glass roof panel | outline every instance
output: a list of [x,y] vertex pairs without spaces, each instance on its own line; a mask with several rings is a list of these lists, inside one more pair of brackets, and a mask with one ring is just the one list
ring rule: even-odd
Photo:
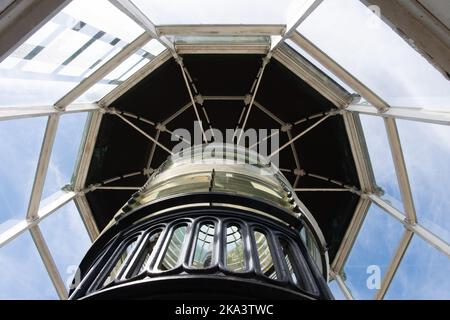
[[223,1],[221,0],[186,0],[182,1],[170,0],[131,0],[142,12],[146,14],[151,21],[157,25],[176,24],[286,24],[293,20],[298,19],[296,13],[299,12],[306,0],[281,0],[277,1],[269,0],[250,0],[246,1],[234,0]]
[[343,0],[339,1],[325,0],[298,29],[304,35],[335,60],[389,103],[393,106],[437,108],[450,108],[450,82],[402,38],[360,1],[356,0]]
[[350,93],[357,93],[347,85],[330,71],[305,51],[293,42],[293,41],[289,39],[285,41],[287,45],[288,45],[306,59],[332,79]]
[[62,189],[65,185],[70,184],[82,139],[88,113],[75,113],[61,116],[52,152],[48,169],[42,197],[45,198]]
[[2,165],[0,167],[0,232],[5,230],[15,224],[19,220],[25,219],[37,166],[42,143],[47,121],[46,117],[34,118],[4,121],[0,121],[0,161]]
[[377,185],[382,189],[383,193],[382,198],[401,211],[404,209],[400,192],[396,173],[389,143],[383,118],[375,116],[360,115],[361,123],[363,128],[365,139],[367,143],[368,150]]
[[40,29],[0,64],[0,106],[51,105],[55,102],[121,50],[125,46],[145,31],[119,10],[106,0],[87,1],[83,0],[74,0],[50,21]]
[[29,233],[26,232],[4,247],[0,248],[0,268],[2,272],[0,279],[0,300],[56,300],[58,297],[56,292],[47,273],[43,263]]
[[414,201],[419,223],[448,242],[450,242],[450,221],[449,217],[450,199],[449,195],[450,185],[450,127],[439,125],[401,120],[397,120],[398,128],[411,186]]
[[450,259],[417,236],[414,236],[387,293],[385,299],[406,300],[450,300],[450,279],[449,275],[450,265]]
[[69,202],[41,223],[41,229],[63,280],[68,288],[82,259],[91,245],[91,242],[75,204],[73,202]]
[[79,103],[88,103],[97,102],[139,70],[161,53],[166,49],[156,40],[153,39],[142,48],[126,60],[111,72],[101,81],[92,87],[75,102]]
[[344,268],[346,277],[346,283],[355,299],[359,299],[368,300],[373,299],[384,275],[396,250],[404,230],[403,226],[376,205],[372,205],[370,208],[347,262]]

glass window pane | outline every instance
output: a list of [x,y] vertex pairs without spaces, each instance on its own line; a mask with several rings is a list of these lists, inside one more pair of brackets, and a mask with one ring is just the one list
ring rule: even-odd
[[263,233],[256,231],[254,234],[256,245],[259,261],[261,272],[266,276],[272,279],[278,279],[276,269],[272,257],[272,255],[268,241],[266,237]]
[[417,236],[414,236],[398,270],[388,291],[385,299],[408,300],[450,300],[450,279],[449,275],[450,265],[450,259]]
[[178,266],[181,261],[181,253],[186,236],[187,226],[178,226],[174,231],[171,237],[171,239],[167,249],[164,255],[163,261],[160,264],[159,269],[164,271],[173,269]]
[[74,0],[50,21],[39,30],[0,64],[0,106],[41,105],[52,105],[85,78],[91,74],[129,43],[145,31],[107,0],[86,1],[82,0]]
[[200,227],[197,235],[197,239],[195,247],[194,255],[194,259],[192,265],[195,269],[202,269],[207,268],[212,266],[213,260],[214,237],[215,231],[215,224],[211,223],[203,223]]
[[363,128],[365,139],[367,143],[368,150],[377,185],[380,187],[383,194],[382,198],[403,212],[403,205],[397,178],[386,129],[383,118],[374,116],[360,115],[361,123]]
[[241,272],[245,271],[246,265],[244,250],[244,245],[240,226],[236,225],[231,225],[226,228],[226,263],[227,267],[230,271],[237,272]]
[[408,121],[398,120],[397,123],[410,182],[416,210],[419,222],[431,231],[435,233],[446,241],[450,243],[450,221],[449,217],[450,199],[449,195],[450,185],[450,127],[440,125]]
[[117,259],[107,278],[104,281],[101,286],[101,287],[105,287],[111,283],[117,278],[118,274],[121,270],[122,267],[127,260],[128,257],[130,257],[136,247],[138,240],[137,238],[127,244]]
[[43,299],[54,300],[58,299],[57,294],[47,273],[43,263],[35,246],[30,234],[26,232],[8,244],[4,247],[0,248],[0,268],[2,272],[0,279],[0,300],[30,300]]
[[345,296],[339,286],[336,281],[332,280],[328,285],[336,301],[337,300],[347,300]]
[[226,1],[216,0],[186,0],[182,1],[166,0],[132,0],[150,19],[154,23],[158,25],[165,24],[285,24],[299,16],[298,12],[306,0],[280,0],[275,2],[271,0],[252,0],[248,1],[230,0]]
[[150,234],[146,241],[146,243],[132,274],[131,277],[133,277],[142,273],[148,269],[149,268],[150,258],[157,243],[160,238],[162,231],[160,230]]
[[78,103],[89,103],[96,102],[100,100],[119,85],[125,81],[157,56],[164,51],[164,48],[157,40],[153,39],[142,48],[118,66],[103,79],[91,88],[76,101]]
[[449,83],[442,74],[433,67],[427,60],[359,0],[344,0],[338,1],[326,0],[317,8],[305,22],[301,24],[298,30],[325,52],[389,103],[394,106],[449,108],[450,96]]
[[86,122],[88,115],[87,113],[76,113],[61,116],[52,152],[48,169],[42,197],[45,199],[61,189],[65,186],[71,183],[71,181],[81,144]]
[[70,202],[51,215],[40,224],[42,232],[63,280],[68,288],[73,278],[82,259],[91,245],[91,242],[86,229],[78,211],[74,203]]
[[1,209],[0,218],[0,231],[4,231],[16,223],[16,220],[24,220],[25,218],[33,184],[47,120],[46,116],[39,118],[34,118],[4,121],[0,121],[0,160],[2,165],[0,167],[0,205]]
[[371,206],[344,268],[345,273],[346,283],[351,291],[354,298],[360,300],[369,300],[374,298],[385,273],[398,246],[404,231],[402,224],[395,220],[376,205]]

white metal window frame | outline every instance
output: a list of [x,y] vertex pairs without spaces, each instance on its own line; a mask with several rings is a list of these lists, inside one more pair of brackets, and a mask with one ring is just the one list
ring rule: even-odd
[[[0,234],[0,249],[25,232],[30,232],[56,291],[61,299],[67,299],[67,290],[39,227],[39,223],[68,203],[74,200],[91,240],[95,240],[99,233],[86,199],[86,193],[102,188],[113,189],[117,187],[103,185],[116,181],[122,177],[113,178],[94,186],[85,186],[88,170],[103,114],[111,111],[107,108],[129,89],[173,56],[179,62],[191,97],[191,103],[183,107],[159,127],[155,137],[148,137],[157,145],[160,134],[164,132],[172,134],[166,127],[173,119],[191,107],[197,108],[200,95],[194,96],[195,86],[189,81],[190,77],[179,56],[180,50],[184,53],[222,52],[224,44],[190,45],[189,49],[177,47],[167,36],[172,35],[231,35],[272,36],[272,43],[265,48],[242,43],[232,48],[236,53],[267,53],[267,60],[275,58],[301,77],[341,109],[352,149],[362,190],[346,187],[339,190],[357,193],[361,199],[336,257],[331,264],[330,277],[335,280],[347,299],[354,299],[345,281],[342,272],[371,204],[378,206],[404,226],[405,231],[381,284],[374,298],[383,300],[408,248],[413,236],[418,236],[450,258],[450,245],[442,239],[421,225],[417,218],[409,180],[397,126],[396,119],[402,119],[450,126],[450,113],[391,106],[297,31],[298,27],[323,0],[308,0],[304,13],[295,21],[285,26],[208,25],[194,26],[155,26],[130,0],[109,0],[147,31],[126,47],[52,106],[35,106],[11,108],[0,108],[0,121],[22,118],[47,116],[48,118],[28,208],[23,220]],[[43,206],[41,197],[61,114],[82,112],[90,114],[74,176],[72,190],[60,192],[52,202]],[[359,119],[360,113],[383,118],[388,137],[404,208],[404,213],[398,210],[382,199],[376,193],[373,173]],[[32,0],[28,9],[12,7],[8,17],[20,25],[17,41],[11,41],[11,37],[16,34],[15,23],[0,24],[0,39],[9,39],[2,43],[0,60],[2,60],[37,30],[36,26],[41,26],[71,1],[55,0],[45,2]],[[152,39],[156,39],[167,49],[97,103],[91,104],[74,104],[74,101]],[[301,56],[292,58],[283,47],[288,38],[366,100],[366,105],[346,101],[332,81],[304,63]],[[209,99],[249,99],[247,119],[253,105],[265,112],[270,112],[255,101],[259,81],[264,71],[264,63],[251,97],[205,97]],[[141,172],[125,175],[150,174],[153,151],[146,168]],[[328,190],[316,189],[306,190],[298,189],[299,192],[323,192]],[[40,10],[30,10],[38,1]],[[20,10],[24,14],[16,14]]]

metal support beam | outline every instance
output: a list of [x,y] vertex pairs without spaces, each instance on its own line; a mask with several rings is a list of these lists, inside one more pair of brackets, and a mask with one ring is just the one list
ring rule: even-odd
[[293,190],[296,192],[350,192],[350,190],[346,188],[297,188]]
[[112,112],[114,114],[137,131],[154,143],[162,149],[169,153],[171,155],[173,154],[170,150],[159,142],[144,131],[130,121],[120,114]]
[[388,111],[389,105],[377,95],[349,72],[342,67],[330,57],[311,42],[296,31],[292,35],[291,40],[297,45],[309,54],[326,68],[350,87],[362,96],[365,100],[369,102],[382,112]]
[[50,251],[42,234],[38,226],[33,226],[30,230],[31,235],[40,255],[43,262],[50,278],[56,290],[58,295],[61,300],[66,300],[68,297],[68,293],[65,287],[65,285],[55,263]]
[[339,273],[342,271],[352,249],[366,217],[369,210],[371,204],[370,200],[364,198],[360,198],[348,228],[347,229],[337,253],[335,258],[331,266],[332,269]]
[[156,26],[157,34],[161,36],[272,36],[276,35],[280,36],[284,34],[286,30],[286,25],[233,25],[229,24],[223,25],[203,25],[162,25]]
[[42,27],[46,23],[49,21],[71,1],[69,0],[24,0],[20,1],[10,1],[11,3],[4,9],[6,10],[0,12],[0,63],[27,40],[30,36]]
[[398,182],[402,199],[403,205],[405,209],[406,214],[410,222],[413,223],[417,222],[417,218],[416,213],[406,166],[405,160],[403,154],[401,143],[395,119],[389,118],[385,118],[385,124],[394,164]]
[[354,300],[354,298],[350,290],[346,285],[344,280],[343,279],[340,274],[332,272],[332,277],[334,278],[342,292],[348,301],[349,300]]
[[0,234],[0,248],[1,248],[16,238],[24,232],[37,225],[46,218],[63,206],[75,198],[76,194],[75,192],[64,192],[48,204],[40,208],[38,212],[37,218],[33,220],[24,220],[17,223],[17,224]]
[[377,292],[375,296],[375,300],[382,300],[385,296],[401,263],[402,260],[407,250],[412,239],[414,233],[408,230],[405,230],[404,234],[401,239],[399,245],[393,258],[385,274],[380,288]]
[[98,237],[100,233],[96,223],[92,212],[86,197],[84,194],[79,194],[74,200],[74,202],[82,219],[83,223],[92,242],[94,242]]
[[0,108],[0,121],[11,120],[26,118],[38,117],[49,116],[57,114],[62,115],[62,114],[79,113],[93,111],[98,110],[98,106],[95,104],[72,104],[67,107],[64,111],[59,111],[54,108],[54,106],[40,106],[18,107],[14,107]]
[[280,44],[281,44],[290,37],[292,33],[294,33],[301,23],[305,21],[312,13],[322,2],[324,0],[305,0],[297,10],[293,12],[292,16],[294,16],[293,20],[288,21],[285,34],[277,39],[273,39],[272,46],[272,52],[277,49]]
[[51,115],[48,119],[47,125],[41,149],[35,177],[29,204],[26,216],[27,220],[34,220],[38,218],[38,212],[46,177],[52,151],[58,127],[59,119],[59,115],[57,114],[55,115]]
[[378,196],[374,195],[369,195],[370,199],[394,218],[403,224],[406,229],[413,232],[424,240],[432,246],[450,258],[450,245],[448,243],[419,224],[418,223],[412,224],[404,214],[390,204],[385,201]]
[[318,126],[323,122],[332,116],[332,114],[328,114],[328,115],[324,117],[320,120],[316,122],[316,123],[305,130],[289,141],[284,145],[278,149],[273,152],[268,158],[270,159],[272,158],[283,150],[288,147],[293,143],[305,135]]
[[147,33],[144,33],[135,40],[124,48],[112,58],[104,64],[88,77],[83,80],[80,84],[73,89],[57,102],[56,101],[55,107],[60,110],[63,110],[81,96],[99,81],[109,74],[111,72],[118,66],[130,57],[152,39]]
[[362,127],[359,116],[348,112],[344,112],[343,117],[351,148],[357,172],[362,191],[368,193],[374,192],[376,186],[374,174],[369,155]]
[[320,93],[337,107],[340,108],[345,108],[352,102],[353,98],[351,94],[349,93],[331,78],[294,50],[285,44],[280,44],[279,48],[274,53],[273,57],[279,62],[304,81]]
[[160,54],[149,62],[142,68],[131,76],[130,78],[123,82],[107,95],[100,100],[98,104],[102,107],[108,107],[112,104],[117,100],[129,90],[140,82],[148,76],[171,58],[170,50],[165,50]]
[[434,110],[430,108],[415,108],[393,107],[391,106],[388,111],[383,113],[379,113],[377,109],[372,106],[358,105],[351,105],[346,109],[351,112],[383,117],[388,118],[394,118],[398,119],[416,121],[450,126],[450,112],[446,110]]

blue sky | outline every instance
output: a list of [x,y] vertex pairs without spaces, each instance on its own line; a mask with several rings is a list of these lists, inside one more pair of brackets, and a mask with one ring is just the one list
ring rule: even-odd
[[[356,0],[325,0],[318,9],[298,30],[394,106],[409,106],[450,110],[450,84],[422,57]],[[448,217],[450,181],[450,127],[406,121],[397,121],[419,222],[448,242],[450,241],[450,221]],[[25,216],[47,118],[34,118],[0,122],[0,233]],[[357,299],[372,299],[376,292],[367,288],[367,266],[378,265],[385,271],[403,233],[403,227],[379,208],[372,206],[345,268],[348,285]],[[387,295],[387,299],[450,299],[450,259],[415,236]],[[29,234],[25,233],[0,250],[0,299],[56,299],[57,297]],[[69,279],[71,266],[77,265],[91,243],[73,203],[69,203],[43,222],[41,228],[64,280]],[[44,189],[44,198],[48,197],[70,182],[86,120],[86,114],[65,115],[61,119]],[[378,185],[386,192],[385,198],[398,208],[403,209],[383,122],[380,118],[364,116],[362,122]],[[9,105],[52,103],[75,84],[36,81],[18,82],[2,76],[7,65],[3,62],[0,66],[0,108]],[[273,1],[262,2],[260,15],[249,17],[245,2],[237,14],[233,2],[220,9],[218,15],[210,14],[207,18],[226,17],[224,22],[268,23],[267,16],[272,13],[273,24],[289,19],[288,10],[278,10],[281,4],[290,9],[297,3],[293,0],[287,0],[276,6],[278,11],[273,11]],[[69,11],[75,15],[83,15],[91,23],[96,23],[95,11],[86,12],[73,5]],[[148,1],[149,8],[158,9],[162,3],[172,8],[174,1]],[[197,14],[189,16],[196,24],[206,17],[198,10]],[[156,22],[168,23],[164,11],[159,11]],[[332,282],[331,286],[338,299],[343,296]],[[191,2],[191,7],[203,5],[200,0]],[[172,16],[180,17],[186,13],[182,10]],[[100,27],[109,26],[108,21],[102,21]],[[124,33],[120,30],[109,29],[111,33]],[[138,33],[134,26],[129,31]]]

